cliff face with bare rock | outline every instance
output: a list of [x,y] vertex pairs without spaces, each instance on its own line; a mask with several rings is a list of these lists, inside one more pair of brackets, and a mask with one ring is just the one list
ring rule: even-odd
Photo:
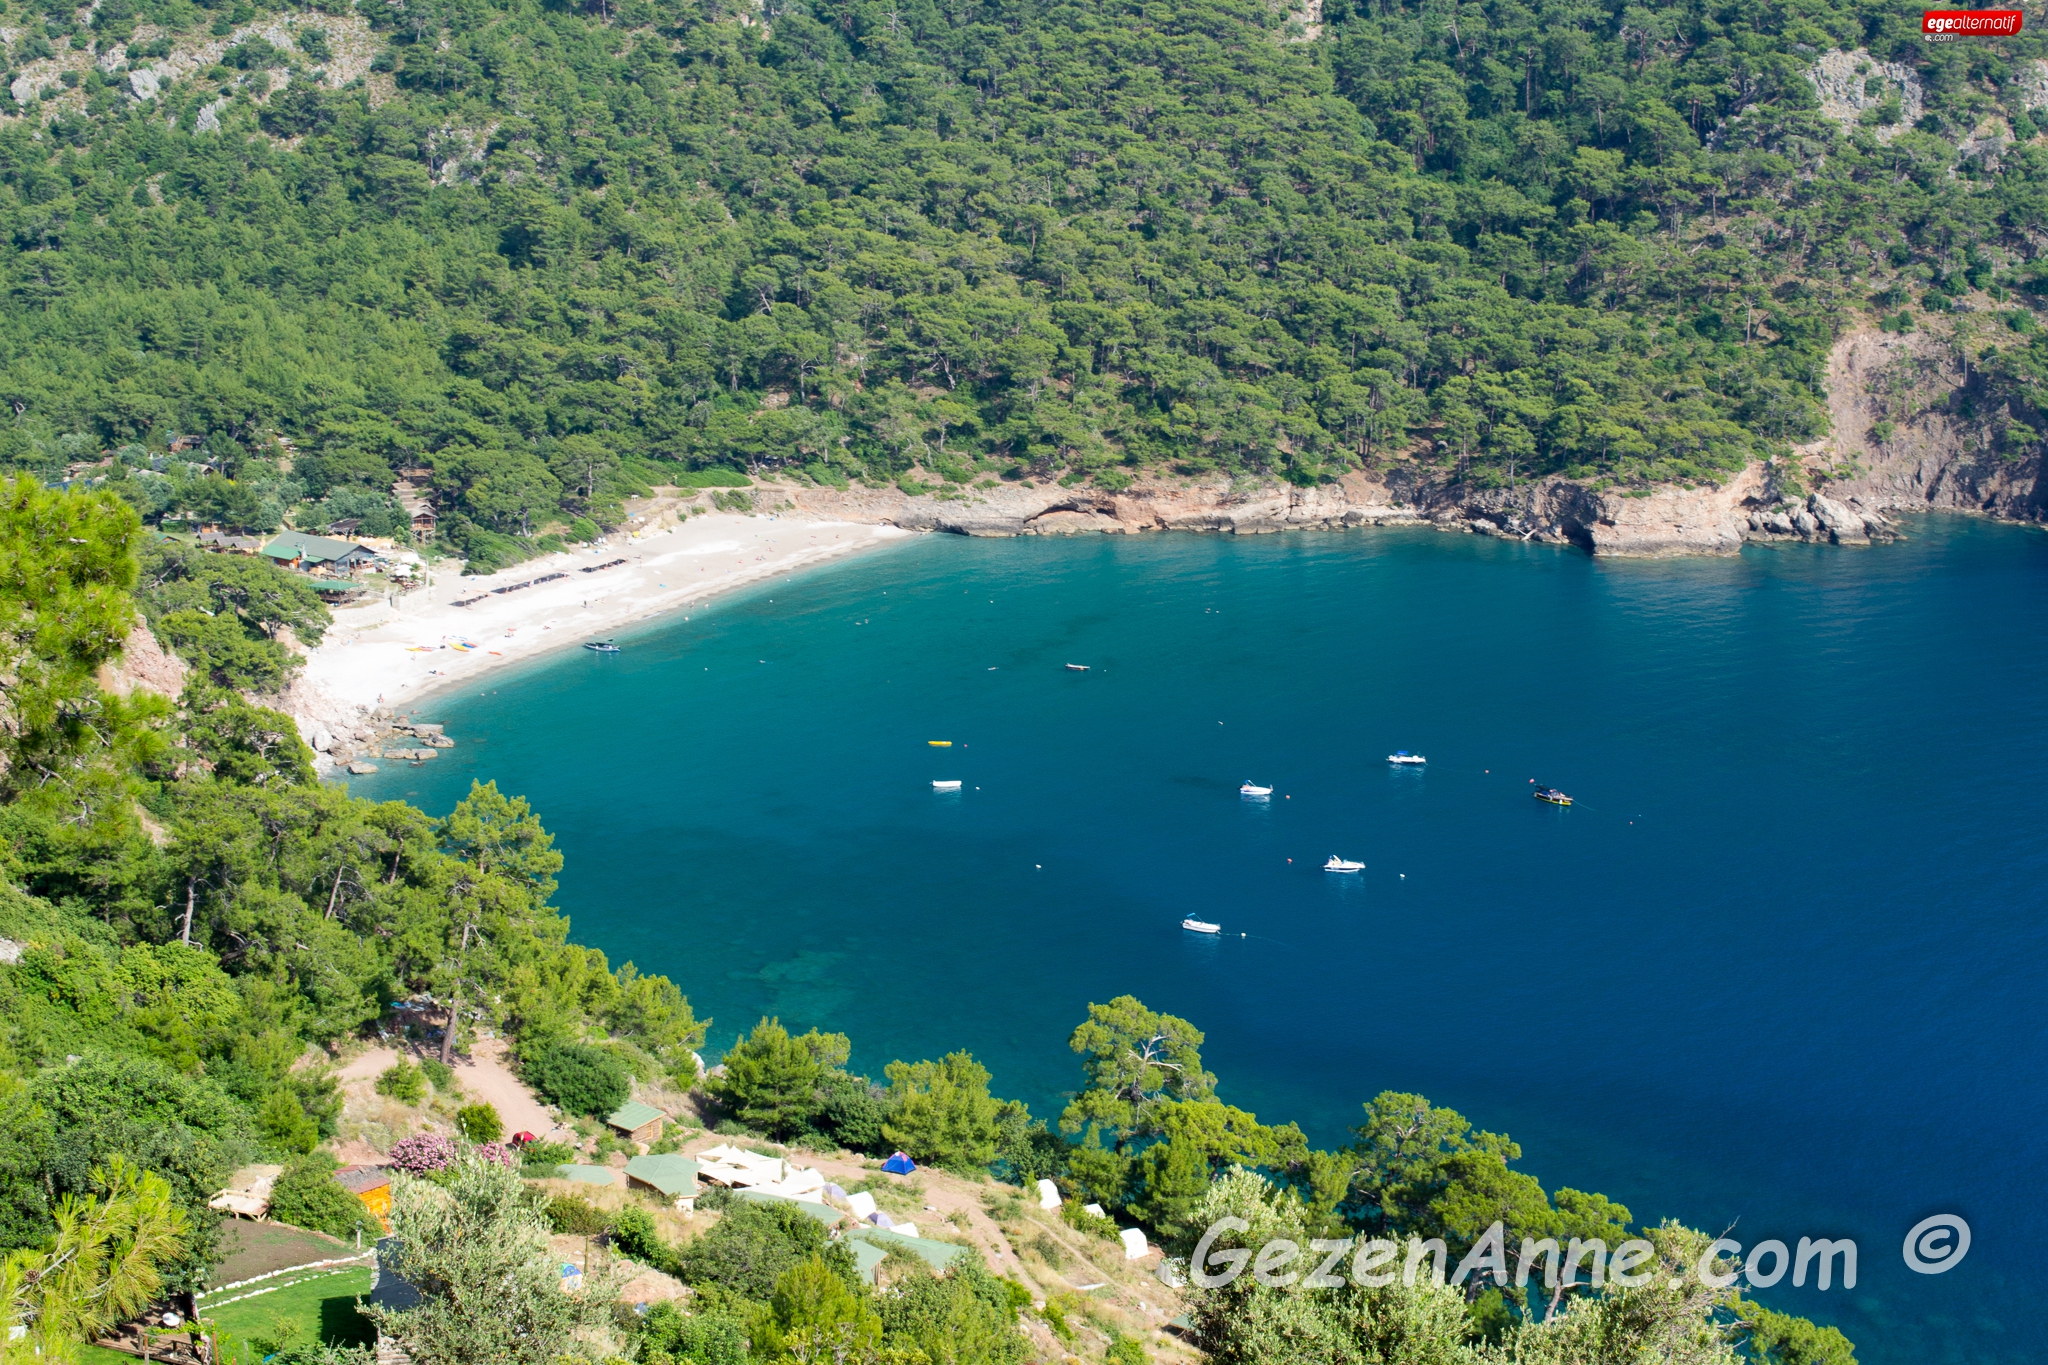
[[1844,336],[1830,356],[1830,400],[1835,432],[1800,451],[1790,466],[1750,465],[1718,486],[1600,489],[1558,477],[1507,489],[1475,490],[1416,467],[1353,474],[1313,488],[1224,476],[1150,479],[1123,491],[1022,483],[917,496],[895,489],[762,486],[757,502],[789,506],[801,514],[922,530],[986,536],[1117,534],[1173,530],[1241,534],[1390,525],[1411,525],[1579,546],[1603,558],[1735,553],[1747,541],[1792,541],[1860,545],[1896,538],[1892,514],[1931,510],[1968,511],[2011,520],[2041,521],[2045,512],[2038,454],[2015,462],[1993,451],[1986,412],[1961,402],[1977,379],[1946,336],[1858,331]]
[[1801,453],[1830,475],[1827,492],[1840,501],[1883,512],[1941,510],[1972,512],[2009,520],[2040,522],[2048,512],[2038,446],[2020,459],[1999,451],[1995,430],[2004,408],[1946,337],[1919,331],[1900,335],[1858,330],[1843,337],[1830,356],[1829,390],[1834,429],[1829,438]]

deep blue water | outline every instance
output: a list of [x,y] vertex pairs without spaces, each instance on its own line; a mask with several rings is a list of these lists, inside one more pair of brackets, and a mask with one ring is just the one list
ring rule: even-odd
[[[1670,1215],[1743,1240],[1853,1235],[1862,1261],[1855,1290],[1778,1287],[1766,1300],[1842,1326],[1876,1365],[2048,1359],[2037,1266],[2048,1246],[2048,1214],[2034,1187],[2043,1154],[2044,871],[2048,871],[2048,535],[1933,518],[1892,548],[1756,547],[1731,560],[1596,563],[1575,552],[1427,532],[1031,540],[924,539],[776,583],[630,636],[623,656],[563,655],[428,707],[461,743],[429,767],[389,769],[354,789],[445,811],[476,776],[531,797],[568,858],[560,895],[581,940],[679,981],[723,1047],[762,1014],[852,1034],[859,1067],[968,1047],[996,1071],[996,1088],[1053,1117],[1079,1072],[1063,1041],[1090,1002],[1126,992],[1198,1023],[1224,1098],[1335,1144],[1375,1092],[1415,1090],[1517,1140],[1544,1185],[1602,1190],[1650,1223]],[[1963,1215],[1975,1234],[1967,1260],[1941,1277],[1908,1273],[1899,1248],[1907,1227],[1938,1211]],[[1530,800],[1531,777],[1574,794],[1569,812]],[[1189,913],[1224,923],[1220,942],[1180,931]],[[1427,772],[1389,770],[1395,747],[1427,753]],[[1319,870],[1333,851],[1369,864],[1351,878]],[[1268,805],[1237,797],[1247,777],[1277,786]]]

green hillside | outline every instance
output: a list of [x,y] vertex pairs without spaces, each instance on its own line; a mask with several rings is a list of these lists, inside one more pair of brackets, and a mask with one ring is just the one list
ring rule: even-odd
[[[916,465],[948,481],[1064,477],[1115,488],[1147,469],[1265,471],[1303,482],[1404,459],[1480,488],[1553,472],[1627,482],[1706,478],[1826,430],[1818,379],[1830,336],[1866,306],[1902,325],[1974,288],[2029,283],[2048,147],[1971,141],[1988,118],[2027,138],[2038,38],[1923,44],[1910,11],[1882,4],[1326,4],[1318,17],[1242,0],[906,1],[544,4],[419,0],[288,14],[105,0],[89,25],[14,4],[11,61],[27,112],[0,127],[0,216],[9,240],[0,376],[15,411],[5,456],[44,473],[121,450],[111,476],[149,517],[183,512],[245,526],[357,516],[396,523],[384,496],[396,469],[430,466],[447,542],[487,563],[518,557],[544,529],[608,517],[621,496],[682,466],[770,467],[829,483],[889,479]],[[1833,49],[1868,49],[1866,109],[1851,132],[1821,114],[1807,69]],[[206,468],[161,458],[176,433],[205,435]],[[1922,92],[1917,107],[1883,62],[1903,62]],[[164,72],[148,100],[130,73]]]

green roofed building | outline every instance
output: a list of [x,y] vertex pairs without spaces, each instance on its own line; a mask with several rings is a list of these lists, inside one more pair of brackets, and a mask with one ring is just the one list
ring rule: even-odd
[[[968,1247],[907,1235],[876,1227],[859,1227],[847,1235],[856,1244],[864,1243],[886,1252],[889,1247],[901,1248],[921,1258],[936,1271],[942,1272],[968,1252]],[[863,1270],[864,1278],[873,1281],[872,1268]],[[862,1254],[856,1249],[856,1266],[861,1266]]]
[[637,1156],[628,1161],[625,1169],[629,1189],[648,1189],[660,1194],[677,1209],[692,1210],[698,1190],[698,1162],[673,1154]]
[[651,1143],[659,1139],[663,1123],[668,1117],[664,1112],[638,1101],[630,1101],[606,1118],[607,1125],[631,1141]]
[[297,532],[288,531],[280,534],[262,548],[260,555],[283,567],[345,573],[377,559],[374,551],[353,542]]

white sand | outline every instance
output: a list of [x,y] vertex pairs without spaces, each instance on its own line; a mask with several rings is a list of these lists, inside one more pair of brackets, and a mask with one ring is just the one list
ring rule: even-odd
[[[428,586],[391,601],[380,599],[339,609],[323,643],[308,656],[303,681],[344,707],[407,706],[438,689],[467,683],[501,665],[606,637],[635,620],[686,610],[718,593],[912,534],[894,527],[757,515],[709,514],[640,535],[614,534],[608,544],[531,560],[493,576],[463,577],[451,569],[435,571]],[[490,589],[529,581],[553,572],[567,577],[501,596],[489,596]],[[617,558],[627,563],[589,573],[579,571]],[[464,608],[452,603],[480,596],[484,599]]]

